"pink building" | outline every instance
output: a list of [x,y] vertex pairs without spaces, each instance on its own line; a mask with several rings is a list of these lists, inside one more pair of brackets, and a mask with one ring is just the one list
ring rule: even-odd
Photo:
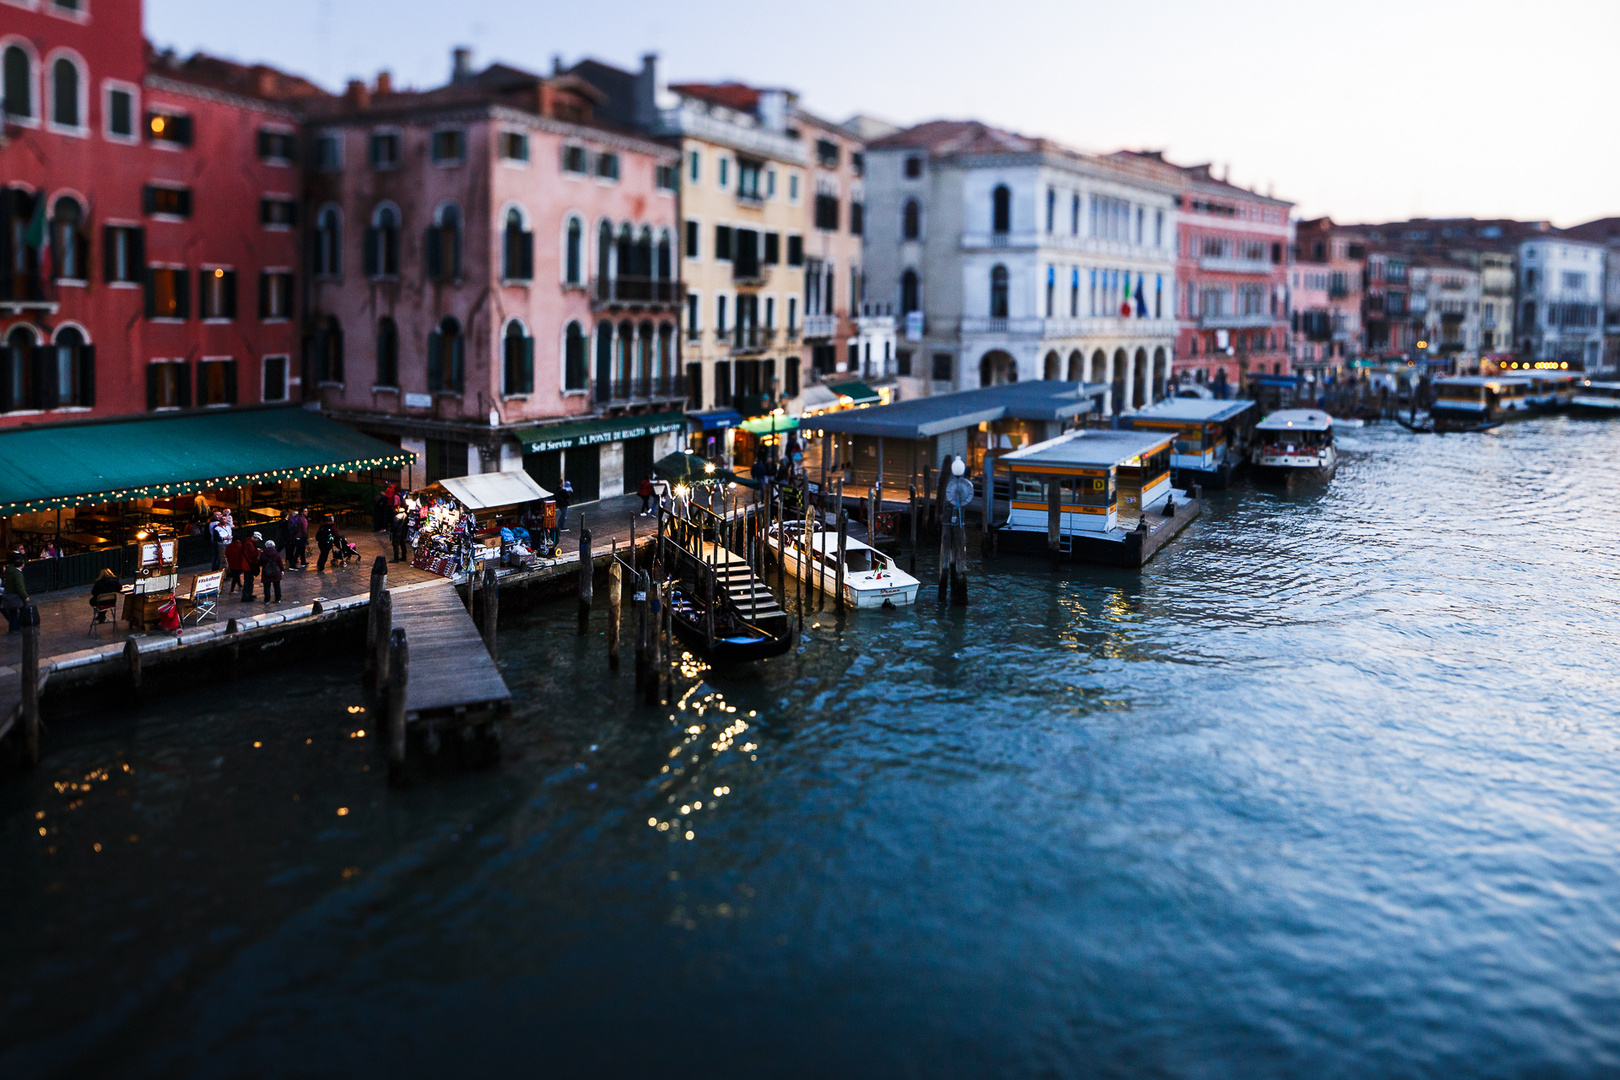
[[466,51],[457,49],[450,83],[428,91],[394,90],[386,72],[371,86],[352,82],[345,95],[305,117],[313,153],[309,201],[312,301],[304,352],[306,394],[331,415],[398,444],[418,457],[412,481],[524,467],[548,490],[569,479],[580,503],[632,490],[657,457],[676,448],[685,426],[678,351],[676,151],[595,122],[601,92],[571,75],[546,78],[502,65],[472,72]]

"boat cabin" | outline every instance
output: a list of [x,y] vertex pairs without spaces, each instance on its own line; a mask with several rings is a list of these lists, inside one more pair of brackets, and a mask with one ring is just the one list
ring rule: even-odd
[[1170,456],[1174,435],[1157,432],[1095,430],[1072,432],[1004,455],[995,463],[998,469],[1005,468],[1012,489],[1007,528],[1045,534],[1048,530],[1051,493],[1049,485],[1057,483],[1061,532],[1103,532],[1115,530],[1121,504],[1138,511],[1170,494]]
[[1531,384],[1530,379],[1478,376],[1459,376],[1436,379],[1434,385],[1435,397],[1429,408],[1431,415],[1438,417],[1447,415],[1470,418],[1479,421],[1499,419],[1509,413],[1526,411],[1530,408]]
[[1542,410],[1561,408],[1570,404],[1584,377],[1578,373],[1563,371],[1534,371],[1526,375],[1516,376],[1525,379],[1531,384],[1527,398],[1531,405]]
[[1584,381],[1576,387],[1571,402],[1574,408],[1581,411],[1620,414],[1620,382]]
[[1255,440],[1259,447],[1262,462],[1272,459],[1302,456],[1317,457],[1321,448],[1331,446],[1333,442],[1332,419],[1326,412],[1314,409],[1289,409],[1270,413],[1255,426]]
[[1135,430],[1173,432],[1175,436],[1170,461],[1173,468],[1199,472],[1215,472],[1229,456],[1241,456],[1253,431],[1256,413],[1255,402],[1248,400],[1231,401],[1173,398],[1143,409],[1127,419]]

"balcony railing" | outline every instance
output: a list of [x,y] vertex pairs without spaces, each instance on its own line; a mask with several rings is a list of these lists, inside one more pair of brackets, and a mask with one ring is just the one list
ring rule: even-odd
[[838,316],[834,314],[805,315],[803,325],[803,337],[808,340],[833,337],[837,332],[838,324]]
[[1199,259],[1199,268],[1204,271],[1270,275],[1276,267],[1269,260],[1256,260],[1217,256],[1204,256]]
[[760,263],[750,266],[733,261],[733,281],[734,285],[748,286],[763,285],[769,280],[770,272],[770,264]]
[[676,280],[641,277],[621,277],[609,278],[597,277],[591,279],[590,290],[593,307],[615,306],[634,307],[671,306],[679,304],[682,298],[682,284]]
[[595,382],[595,399],[599,405],[628,405],[686,399],[688,392],[688,382],[686,376],[665,373],[657,376],[648,373],[624,379],[615,379],[607,382],[599,381]]
[[730,351],[733,356],[741,356],[760,353],[768,350],[775,336],[775,331],[771,328],[751,326],[737,326],[731,333],[729,339]]
[[1269,328],[1279,321],[1276,317],[1265,313],[1257,314],[1223,314],[1201,315],[1198,322],[1201,329],[1246,329]]

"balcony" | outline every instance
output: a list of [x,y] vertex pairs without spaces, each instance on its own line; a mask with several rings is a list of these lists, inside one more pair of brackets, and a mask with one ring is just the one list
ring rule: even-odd
[[803,325],[803,335],[806,340],[824,339],[832,337],[838,332],[838,316],[834,314],[805,315]]
[[621,407],[675,401],[684,401],[688,394],[688,381],[684,375],[664,374],[655,377],[650,373],[627,378],[595,383],[595,399],[599,406]]
[[1276,267],[1268,260],[1255,260],[1218,256],[1202,256],[1199,261],[1199,268],[1204,271],[1246,274],[1270,275]]
[[746,264],[738,261],[733,261],[733,284],[739,286],[762,286],[768,282],[770,275],[770,266],[763,263]]
[[1271,328],[1279,322],[1279,318],[1265,313],[1256,314],[1211,314],[1201,315],[1198,320],[1199,327],[1203,329],[1260,329]]
[[963,249],[998,248],[1034,248],[1040,244],[1040,234],[1033,232],[1010,233],[998,232],[976,232],[962,234],[960,244]]
[[[964,334],[998,334],[1045,339],[1074,337],[1092,334],[1116,334],[1126,325],[1134,332],[1150,335],[1175,333],[1176,321],[1173,317],[1140,319],[1134,316],[1107,316],[1066,318],[1018,317],[1006,318],[965,316],[960,319],[960,332]],[[1269,316],[1265,325],[1272,325]]]
[[622,277],[610,278],[596,277],[591,279],[589,290],[593,310],[614,309],[647,309],[674,308],[680,304],[683,293],[682,285],[676,280],[641,277]]
[[770,348],[776,332],[772,328],[752,326],[738,326],[728,335],[731,356],[750,356],[765,352]]

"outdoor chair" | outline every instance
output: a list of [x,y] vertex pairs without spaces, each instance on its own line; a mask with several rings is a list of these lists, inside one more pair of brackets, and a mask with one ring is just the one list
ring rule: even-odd
[[221,570],[194,575],[191,595],[178,598],[188,604],[190,609],[185,616],[191,619],[194,626],[199,625],[207,617],[217,617],[217,606],[225,571]]
[[116,610],[121,594],[114,592],[104,594],[91,598],[92,611],[90,617],[90,623],[87,636],[95,636],[97,632],[98,620],[104,614],[110,616],[108,622],[116,627]]

